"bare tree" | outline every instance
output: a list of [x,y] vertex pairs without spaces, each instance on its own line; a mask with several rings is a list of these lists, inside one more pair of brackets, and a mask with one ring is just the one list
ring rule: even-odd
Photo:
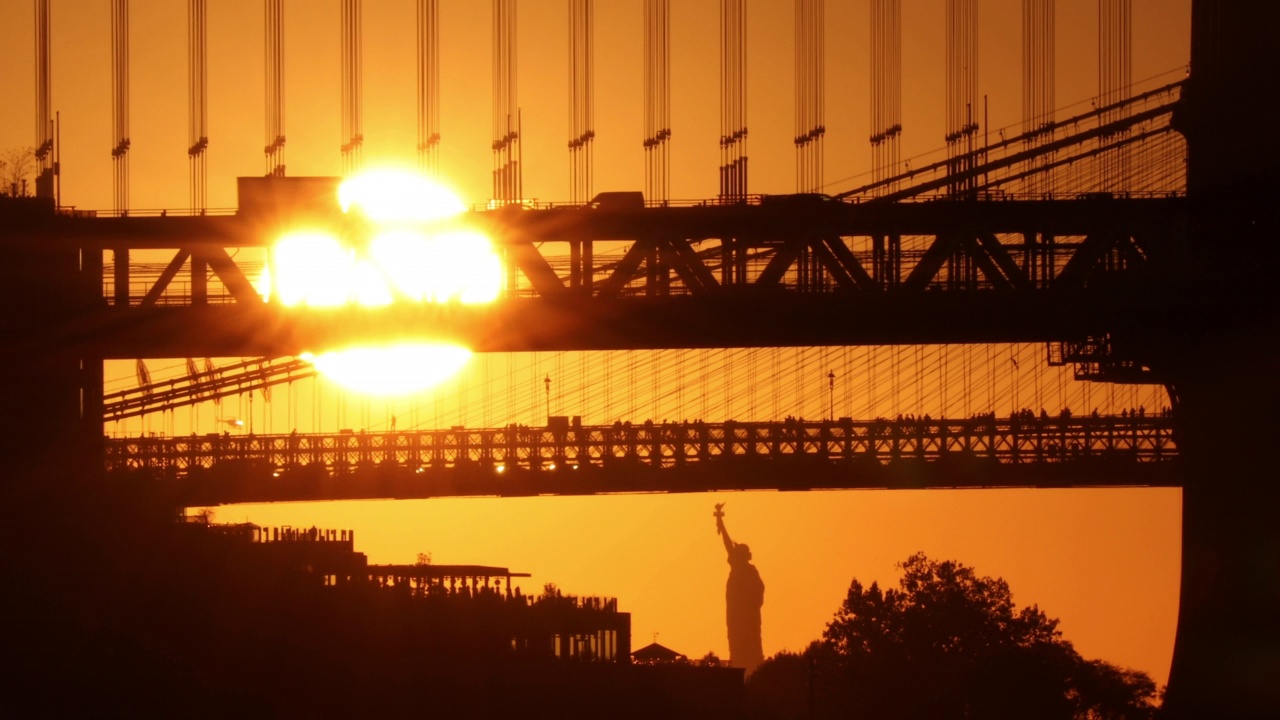
[[0,155],[0,195],[19,197],[30,195],[34,185],[27,180],[33,175],[35,167],[34,147],[28,146],[21,148],[11,148]]

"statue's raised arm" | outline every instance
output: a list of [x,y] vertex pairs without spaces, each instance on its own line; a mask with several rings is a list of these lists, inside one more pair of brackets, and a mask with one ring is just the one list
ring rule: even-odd
[[724,513],[723,508],[725,503],[719,503],[715,505],[714,516],[716,520],[717,528],[718,533],[722,536],[726,552],[731,553],[735,545],[729,535],[723,521]]

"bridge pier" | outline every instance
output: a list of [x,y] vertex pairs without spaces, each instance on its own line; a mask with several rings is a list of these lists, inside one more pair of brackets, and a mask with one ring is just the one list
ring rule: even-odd
[[1178,347],[1154,355],[1166,357],[1177,410],[1177,439],[1184,466],[1182,583],[1177,637],[1164,714],[1171,719],[1273,717],[1280,709],[1280,542],[1275,444],[1280,436],[1280,303],[1276,296],[1274,272],[1280,259],[1280,233],[1273,202],[1280,185],[1280,149],[1274,141],[1275,117],[1255,108],[1264,80],[1280,74],[1280,55],[1274,49],[1273,29],[1280,20],[1280,11],[1274,3],[1243,3],[1230,0],[1192,0],[1191,73],[1176,124],[1188,139],[1188,194],[1192,210],[1184,295],[1196,299],[1180,317],[1161,318],[1165,340]]
[[24,659],[0,684],[20,697],[51,698],[69,687],[80,687],[90,674],[88,666],[76,665],[69,648],[99,647],[108,633],[101,629],[111,613],[102,609],[103,588],[115,589],[117,559],[138,555],[138,544],[121,553],[111,546],[132,520],[119,511],[121,493],[113,498],[103,480],[104,448],[102,425],[103,364],[101,358],[87,358],[76,347],[84,316],[100,302],[101,262],[93,269],[93,252],[84,255],[71,243],[35,238],[28,230],[53,216],[52,199],[0,199],[0,463],[0,587],[7,588],[6,641],[13,655]]
[[50,198],[18,198],[0,203],[0,225],[7,229],[0,244],[0,333],[4,340],[0,356],[0,455],[5,460],[5,492],[34,492],[33,499],[57,491],[59,487],[101,478],[104,453],[102,426],[103,359],[85,356],[84,350],[76,350],[77,333],[91,330],[77,324],[101,302],[101,257],[99,252],[84,252],[68,243],[33,240],[23,230],[54,214]]
[[1276,480],[1274,443],[1280,436],[1280,383],[1275,362],[1280,346],[1279,323],[1242,334],[1230,341],[1219,337],[1185,358],[1194,367],[1184,367],[1175,385],[1177,422],[1175,429],[1184,469],[1182,580],[1177,637],[1166,702],[1167,718],[1250,717],[1280,708],[1280,579],[1280,481]]

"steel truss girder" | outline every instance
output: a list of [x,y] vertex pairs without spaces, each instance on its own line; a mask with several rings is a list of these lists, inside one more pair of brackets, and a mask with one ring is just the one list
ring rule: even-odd
[[[753,204],[606,210],[601,208],[517,209],[472,213],[467,220],[490,234],[516,274],[504,297],[489,307],[438,306],[328,311],[287,309],[262,300],[228,249],[265,245],[283,213],[264,224],[250,212],[227,218],[56,218],[32,232],[87,248],[113,249],[120,260],[147,250],[168,249],[174,255],[140,296],[121,291],[138,284],[136,266],[119,262],[107,272],[115,284],[114,297],[61,331],[106,357],[287,355],[347,342],[408,333],[452,337],[480,350],[592,349],[846,343],[995,341],[1068,339],[1106,331],[1111,321],[1154,311],[1170,298],[1131,280],[1159,275],[1163,286],[1176,286],[1186,200],[1169,198],[849,204],[810,196],[781,196]],[[174,293],[174,282],[185,271],[191,293]],[[968,330],[944,330],[944,325],[962,321]]]

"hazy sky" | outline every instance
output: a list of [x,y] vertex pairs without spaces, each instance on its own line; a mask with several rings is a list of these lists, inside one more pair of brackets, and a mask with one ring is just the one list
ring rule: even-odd
[[[419,551],[431,551],[437,563],[488,563],[534,573],[530,589],[552,581],[569,593],[617,596],[633,617],[633,645],[657,640],[690,655],[727,654],[722,597],[728,570],[711,515],[713,503],[727,500],[727,525],[736,539],[750,544],[765,583],[764,652],[799,648],[819,635],[853,578],[893,584],[897,563],[916,551],[962,561],[1009,580],[1018,603],[1035,603],[1056,618],[1083,654],[1146,670],[1162,683],[1167,678],[1177,607],[1181,493],[1171,489],[808,493],[454,500],[224,508],[221,520],[355,528],[358,546],[376,563],[412,562]],[[131,29],[132,207],[187,206],[186,3],[179,0],[133,0]],[[111,207],[110,0],[53,0],[53,108],[62,112],[63,201],[82,208]],[[234,177],[263,172],[263,14],[261,0],[218,0],[209,3],[210,207],[234,207]],[[339,0],[286,0],[286,162],[291,176],[340,173]],[[490,3],[483,0],[441,0],[442,171],[469,203],[490,195]],[[702,198],[716,193],[719,136],[717,6],[714,0],[672,2],[672,197]],[[549,201],[568,198],[566,2],[524,0],[519,15],[519,102],[523,109],[526,196]],[[641,95],[642,59],[641,0],[597,2],[596,190],[643,188]],[[749,0],[748,127],[752,193],[794,190],[792,1]],[[414,0],[364,1],[364,161],[413,163],[416,140]],[[827,0],[827,179],[830,192],[852,186],[850,178],[869,171],[867,1]],[[943,138],[943,0],[905,0],[904,5],[904,158],[938,148]],[[34,142],[33,9],[30,0],[0,0],[0,150]],[[1020,123],[1020,7],[1018,0],[981,1],[980,92],[988,96],[991,128]],[[1134,79],[1181,72],[1189,57],[1189,0],[1134,0]],[[1058,1],[1058,105],[1086,104],[1096,90],[1096,3],[1092,0]]]

